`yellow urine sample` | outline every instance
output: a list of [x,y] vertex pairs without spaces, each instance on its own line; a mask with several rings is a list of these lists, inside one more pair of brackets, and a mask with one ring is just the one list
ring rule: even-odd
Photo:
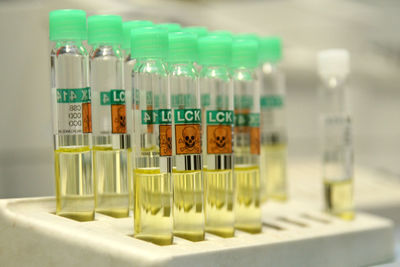
[[260,171],[262,182],[262,184],[266,187],[261,190],[262,194],[261,199],[264,203],[268,199],[279,201],[286,201],[288,197],[287,190],[287,174],[286,172],[287,148],[286,144],[267,144],[267,145],[261,145]]
[[174,207],[173,211],[174,223],[174,235],[193,241],[200,241],[204,240],[204,222],[203,191],[203,183],[201,171],[181,171],[173,170],[174,196]]
[[129,201],[129,210],[133,210],[134,208],[134,190],[133,171],[134,173],[133,165],[133,161],[132,156],[133,158],[132,149],[130,148],[128,149],[127,160],[128,179]]
[[205,227],[207,232],[224,237],[233,237],[235,232],[234,225],[234,214],[233,205],[234,201],[233,196],[234,190],[233,173],[230,169],[228,170],[204,170],[205,187],[204,189],[205,211]]
[[56,214],[79,221],[89,221],[94,219],[94,199],[92,178],[91,153],[89,147],[76,147],[74,148],[61,148],[55,151],[55,165],[56,187]]
[[96,212],[117,218],[128,217],[129,213],[129,203],[128,170],[128,149],[112,149],[111,147],[101,146],[97,146],[93,148],[93,169],[95,189],[95,202]]
[[339,217],[345,220],[353,220],[355,216],[354,210],[353,197],[353,178],[340,181],[334,181],[324,180],[324,187],[325,203],[326,211],[331,214]]
[[135,191],[134,224],[134,237],[140,239],[160,245],[170,245],[173,241],[173,231],[172,202],[172,192],[171,175],[166,172],[161,173],[159,168],[141,168],[134,171]]
[[234,207],[235,215],[235,228],[251,233],[260,233],[262,228],[261,218],[260,197],[260,181],[259,166],[250,166],[246,167],[236,166],[234,172],[236,183],[236,190],[235,209]]

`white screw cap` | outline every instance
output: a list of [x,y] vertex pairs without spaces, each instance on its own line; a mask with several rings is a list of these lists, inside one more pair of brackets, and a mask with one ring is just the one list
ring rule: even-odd
[[329,76],[333,75],[338,76],[345,76],[349,74],[350,70],[350,55],[348,50],[344,49],[329,49],[327,50],[323,50],[318,52],[317,59],[318,71],[321,76]]

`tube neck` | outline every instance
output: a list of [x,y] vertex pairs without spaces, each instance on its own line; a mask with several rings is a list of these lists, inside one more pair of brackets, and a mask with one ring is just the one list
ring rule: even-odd
[[232,77],[233,80],[244,81],[249,81],[254,80],[256,73],[254,68],[239,67],[239,68],[232,69],[231,73]]
[[326,114],[339,114],[346,113],[348,109],[347,105],[346,88],[346,76],[337,76],[333,75],[331,76],[321,77],[322,83],[321,94],[322,98],[321,107],[321,111]]
[[262,72],[266,74],[270,74],[276,72],[278,68],[278,62],[265,62],[261,64],[261,66]]
[[343,76],[344,75],[323,75],[325,76],[320,76],[322,82],[325,88],[330,89],[332,89],[343,88],[347,81],[347,75]]
[[203,65],[202,68],[200,75],[201,77],[208,78],[217,78],[225,80],[229,80],[230,76],[228,67],[223,65]]
[[99,44],[95,44],[93,45],[93,49],[91,55],[91,57],[114,56],[120,58],[122,58],[122,52],[119,45],[111,44],[105,44],[101,43]]
[[55,42],[57,47],[70,45],[80,47],[78,46],[83,46],[83,42],[80,40],[58,40],[56,41]]

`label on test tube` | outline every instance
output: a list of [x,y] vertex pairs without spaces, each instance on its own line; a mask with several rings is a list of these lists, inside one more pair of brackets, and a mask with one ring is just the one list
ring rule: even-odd
[[171,122],[172,124],[172,117],[171,110],[169,109],[159,109],[158,112],[159,134],[160,157],[161,156],[172,156],[172,127]]
[[174,111],[175,133],[176,155],[193,154],[201,154],[201,109],[178,109]]
[[191,94],[174,94],[176,95],[172,95],[171,98],[172,107],[177,108],[181,105],[189,106],[196,102],[195,96],[194,96]]
[[206,112],[207,128],[207,154],[228,154],[232,153],[232,128],[234,115],[233,111],[229,110],[214,110]]
[[152,128],[154,124],[159,124],[159,144],[160,156],[172,156],[172,114],[171,109],[165,109],[153,110],[150,109],[146,110],[142,110],[141,115],[141,121],[143,125],[147,125]]
[[261,108],[264,109],[269,109],[281,107],[283,106],[283,100],[282,96],[276,95],[267,95],[261,97],[261,102],[260,100]]
[[210,105],[210,94],[202,94],[201,97],[201,105],[202,107],[206,107]]
[[57,89],[56,92],[57,96],[58,134],[69,134],[92,133],[91,102],[90,87],[85,88],[67,89]]
[[103,106],[110,106],[111,123],[112,133],[122,133],[120,134],[126,133],[126,117],[125,94],[125,90],[119,89],[115,89],[107,92],[100,92],[100,104]]
[[236,113],[235,116],[235,133],[239,134],[242,133],[249,134],[250,136],[250,153],[252,154],[259,155],[260,153],[260,114],[256,113],[251,113],[244,111],[240,112],[242,113]]

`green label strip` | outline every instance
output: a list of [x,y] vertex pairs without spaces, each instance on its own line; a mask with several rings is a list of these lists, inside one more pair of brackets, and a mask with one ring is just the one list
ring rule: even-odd
[[196,100],[194,95],[188,94],[177,94],[171,96],[172,107],[176,108],[181,107],[189,106],[193,106]]
[[[153,95],[152,91],[146,91],[146,105],[153,105]],[[140,95],[140,90],[138,90],[139,92]],[[139,101],[140,103],[140,98]]]
[[111,90],[108,92],[100,92],[100,101],[101,105],[124,105],[125,103],[125,90],[115,89],[116,90]]
[[176,124],[197,124],[201,123],[201,110],[199,109],[178,109],[174,110],[174,120]]
[[133,89],[133,97],[132,101],[134,104],[139,105],[140,101],[139,103],[140,99],[140,93],[139,89]]
[[238,127],[243,127],[247,126],[252,127],[259,127],[260,125],[260,114],[256,113],[250,113],[244,114],[238,113],[240,114],[235,114],[235,126]]
[[[215,99],[215,104],[217,108],[221,108],[228,107],[230,102],[230,100],[229,96],[225,95],[217,95]],[[202,94],[201,97],[201,106],[204,107],[210,106],[211,102],[211,98],[210,94],[206,93],[208,94]]]
[[211,111],[207,111],[206,114],[206,118],[207,124],[212,125],[232,125],[233,123],[234,114],[233,111],[229,110],[213,110]]
[[234,99],[235,108],[242,109],[251,108],[253,105],[253,96],[235,96]]
[[172,122],[172,113],[170,109],[161,109],[159,110],[142,110],[141,114],[141,118],[142,124],[146,125],[155,124],[171,124]]
[[[142,92],[142,94],[145,93],[145,101],[145,105],[150,106],[160,106],[160,97],[159,95],[155,95],[153,98],[153,92],[151,91],[145,91],[147,92]],[[137,105],[144,104],[144,101],[142,104],[141,101],[141,93],[140,89],[134,88],[132,92],[133,92],[132,99],[132,103],[133,103]]]
[[172,122],[172,114],[171,109],[161,109],[159,110],[158,111],[158,124],[171,124]]
[[216,106],[217,108],[221,108],[228,107],[229,105],[229,97],[226,95],[218,95],[216,98]]
[[202,107],[206,107],[210,105],[210,94],[202,94],[201,97],[201,105]]
[[282,107],[283,105],[283,98],[280,96],[264,96],[262,97],[261,98],[261,107],[264,108],[273,108]]
[[57,103],[91,103],[90,87],[85,87],[87,88],[69,89],[58,89],[56,90],[57,96]]

